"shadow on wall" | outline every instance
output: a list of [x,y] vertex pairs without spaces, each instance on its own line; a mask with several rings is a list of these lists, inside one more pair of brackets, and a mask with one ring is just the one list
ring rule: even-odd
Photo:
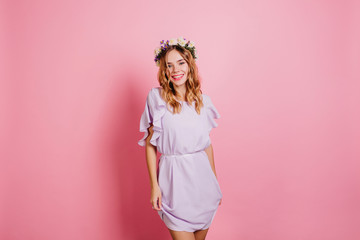
[[145,148],[138,145],[137,142],[142,137],[142,133],[139,133],[139,127],[140,117],[145,107],[146,96],[140,96],[138,92],[138,88],[135,84],[140,77],[135,75],[133,71],[127,75],[120,76],[116,81],[119,85],[118,89],[114,89],[110,98],[110,107],[107,112],[110,112],[110,116],[106,116],[105,123],[105,135],[103,141],[106,159],[106,166],[104,173],[108,181],[107,185],[112,189],[107,194],[109,193],[110,203],[107,222],[111,222],[111,230],[119,235],[116,239],[138,240],[151,239],[163,240],[170,239],[170,235],[166,227],[160,218],[157,212],[152,209],[150,202],[150,185],[145,156]]

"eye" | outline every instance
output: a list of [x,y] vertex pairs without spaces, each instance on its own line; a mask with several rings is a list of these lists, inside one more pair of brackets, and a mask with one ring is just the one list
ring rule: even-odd
[[181,65],[185,64],[185,62],[180,62],[180,66]]
[[170,66],[172,65],[168,65],[168,68],[172,67]]

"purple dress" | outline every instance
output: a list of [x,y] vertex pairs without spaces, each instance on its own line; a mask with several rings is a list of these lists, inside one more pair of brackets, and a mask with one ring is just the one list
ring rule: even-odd
[[161,218],[169,229],[177,231],[182,231],[193,232],[197,230],[203,230],[208,228],[212,222],[222,196],[219,184],[213,172],[206,152],[204,151],[211,143],[209,135],[211,129],[217,127],[217,123],[213,120],[220,117],[209,96],[202,94],[204,106],[201,110],[200,116],[195,109],[195,103],[189,106],[186,102],[180,101],[182,108],[181,112],[174,114],[167,109],[165,101],[161,98],[160,91],[161,87],[154,87],[149,92],[146,100],[145,109],[141,117],[140,124],[140,131],[145,133],[143,138],[137,142],[141,147],[146,145],[145,139],[148,135],[147,128],[153,123],[153,133],[150,143],[155,146],[161,154],[159,165],[158,183],[162,194],[162,208],[158,213]]

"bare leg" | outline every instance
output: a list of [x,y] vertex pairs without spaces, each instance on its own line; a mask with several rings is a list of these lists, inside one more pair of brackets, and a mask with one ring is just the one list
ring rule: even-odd
[[208,227],[208,229],[195,231],[194,233],[195,237],[195,240],[205,240],[205,238],[209,229]]
[[169,229],[171,235],[173,239],[174,240],[196,240],[194,234],[195,233],[190,232],[180,231],[176,231]]

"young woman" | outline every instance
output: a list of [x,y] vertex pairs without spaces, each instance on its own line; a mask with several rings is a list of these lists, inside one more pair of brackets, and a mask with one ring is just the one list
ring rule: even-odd
[[[209,134],[212,128],[217,127],[215,120],[220,117],[209,96],[202,94],[197,68],[195,61],[197,57],[194,43],[183,38],[160,42],[161,46],[155,50],[155,63],[159,66],[158,77],[160,87],[155,87],[150,90],[147,96],[145,108],[140,121],[140,131],[145,134],[138,144],[145,147],[146,157],[151,186],[151,203],[169,230],[173,240],[204,240],[218,207],[221,203],[222,195],[216,176],[213,149]],[[157,175],[156,161],[157,151],[161,153]]]

